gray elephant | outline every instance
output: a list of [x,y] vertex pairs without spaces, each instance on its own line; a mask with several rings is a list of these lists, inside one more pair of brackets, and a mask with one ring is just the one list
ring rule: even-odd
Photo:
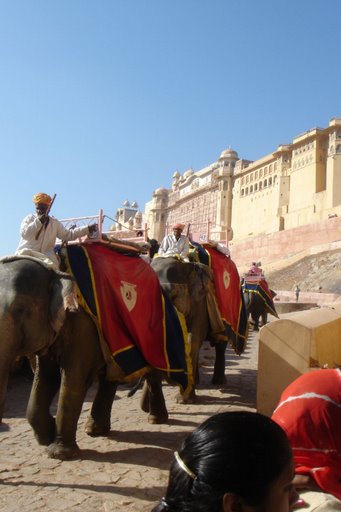
[[[31,356],[36,353],[36,369],[27,410],[27,418],[33,429],[39,443],[48,447],[49,457],[67,459],[78,455],[79,451],[76,441],[77,424],[87,390],[97,377],[98,388],[86,426],[86,432],[90,435],[104,435],[110,431],[110,423],[111,409],[118,383],[125,377],[119,367],[111,366],[111,381],[107,380],[107,367],[104,349],[99,338],[97,328],[90,315],[81,308],[76,314],[64,310],[63,300],[65,295],[64,290],[69,288],[70,278],[64,274],[57,273],[30,259],[0,262],[0,423],[2,419],[9,371],[12,363],[19,356]],[[168,416],[161,387],[153,388],[153,376],[150,376],[150,386],[152,390],[148,403],[148,409],[152,417],[163,423]],[[51,417],[50,404],[59,390],[59,397],[56,418]]]
[[[250,291],[244,286],[244,298],[248,316],[251,315],[253,323],[253,329],[258,332],[259,328],[259,324],[260,318],[262,322],[262,326],[266,325],[268,321],[268,313],[277,317],[278,316],[272,301],[267,301],[262,297],[260,293],[254,291]],[[269,290],[271,291],[273,298],[276,294],[273,290]]]
[[[200,263],[184,263],[175,258],[169,257],[165,258],[159,257],[153,259],[151,266],[158,276],[161,285],[168,294],[175,307],[185,316],[187,328],[191,336],[191,357],[193,369],[194,381],[198,383],[199,375],[198,370],[200,349],[204,340],[212,339],[216,353],[212,384],[222,385],[226,382],[225,373],[225,354],[227,343],[227,338],[220,329],[220,334],[215,336],[213,341],[212,333],[218,324],[224,331],[224,327],[220,319],[216,318],[218,313],[214,304],[210,304],[213,295],[209,291],[209,287],[213,286],[212,275],[208,266]],[[178,396],[178,401],[187,403],[195,401],[195,388],[192,388],[187,396],[183,394]]]

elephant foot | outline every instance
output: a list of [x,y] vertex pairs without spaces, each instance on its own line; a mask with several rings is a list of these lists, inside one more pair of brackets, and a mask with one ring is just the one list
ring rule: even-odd
[[70,445],[66,445],[60,442],[54,442],[48,446],[47,451],[48,457],[56,459],[64,460],[68,460],[79,457],[80,451],[77,444],[73,443]]
[[226,379],[225,375],[221,376],[213,376],[211,382],[213,385],[222,386],[226,384],[227,383],[227,379]]
[[95,421],[93,417],[89,417],[85,425],[85,433],[88,435],[92,437],[107,436],[110,432],[111,428],[110,424],[101,424]]
[[167,424],[168,422],[168,413],[165,413],[157,415],[155,414],[149,414],[148,417],[148,423],[153,424]]
[[42,429],[41,428],[41,432],[36,431],[34,432],[35,436],[36,439],[39,444],[43,446],[47,446],[51,445],[54,441],[56,437],[56,430],[55,423],[54,421],[50,423],[50,428],[46,431]]
[[36,437],[38,443],[43,446],[50,446],[53,441],[55,437],[54,435],[52,436],[45,436],[38,435],[34,436]]
[[146,380],[143,386],[142,393],[142,394],[140,402],[140,406],[143,412],[148,413],[150,412],[150,396],[148,386]]
[[194,391],[188,395],[184,395],[178,394],[176,397],[176,403],[181,404],[193,404],[197,402],[197,397]]

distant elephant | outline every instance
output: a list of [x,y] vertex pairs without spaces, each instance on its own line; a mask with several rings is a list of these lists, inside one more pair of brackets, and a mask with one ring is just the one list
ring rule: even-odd
[[[258,332],[259,328],[259,321],[261,317],[262,322],[262,326],[266,325],[268,321],[268,313],[274,314],[274,311],[269,308],[263,298],[259,294],[254,292],[250,292],[244,289],[244,298],[248,316],[251,315],[253,322],[253,329]],[[273,297],[277,294],[272,290],[270,290]]]
[[[210,268],[204,264],[191,262],[187,263],[182,262],[175,258],[169,257],[165,258],[159,257],[153,259],[151,265],[153,269],[157,274],[162,287],[168,294],[175,307],[185,316],[187,329],[191,336],[191,357],[193,369],[194,382],[198,382],[199,374],[199,354],[203,341],[210,339],[211,329],[208,307],[208,292],[209,286],[212,286],[212,276]],[[222,385],[226,382],[225,373],[225,354],[227,343],[227,337],[225,341],[221,341],[214,343],[216,354],[212,383]],[[177,400],[184,402],[193,402],[195,399],[195,389],[193,388],[188,396],[180,395]]]
[[[98,389],[86,427],[86,432],[90,435],[104,435],[110,431],[110,423],[111,409],[118,383],[123,373],[117,370],[117,379],[110,383],[106,378],[106,365],[96,326],[92,319],[81,307],[78,313],[65,312],[63,304],[63,289],[71,282],[69,277],[53,271],[30,259],[20,259],[0,264],[0,423],[2,419],[9,372],[13,362],[19,356],[28,356],[37,355],[35,374],[27,410],[27,418],[33,429],[39,443],[48,446],[49,457],[64,459],[72,458],[80,452],[76,442],[77,424],[86,393],[95,378],[99,381]],[[168,416],[162,392],[158,386],[153,392],[153,376],[150,376],[150,385],[152,390],[148,405],[150,413],[159,422],[165,421]],[[59,398],[56,419],[51,416],[50,406],[59,389]]]
[[156,253],[157,255],[160,245],[156,239],[149,239],[148,237],[147,241],[150,245],[149,254],[151,261]]

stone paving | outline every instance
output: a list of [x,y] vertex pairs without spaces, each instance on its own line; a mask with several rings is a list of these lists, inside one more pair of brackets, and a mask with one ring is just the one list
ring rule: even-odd
[[69,461],[48,459],[44,447],[38,445],[25,418],[25,411],[31,384],[23,377],[12,378],[5,408],[4,424],[0,426],[0,509],[7,512],[44,511],[48,512],[57,511],[108,512],[113,511],[149,511],[163,494],[167,482],[169,466],[174,452],[187,434],[210,415],[227,410],[256,410],[256,382],[258,351],[258,336],[251,332],[245,352],[238,358],[229,347],[226,355],[227,383],[224,388],[213,387],[210,383],[214,353],[207,343],[201,351],[201,383],[198,389],[198,403],[193,405],[179,405],[175,403],[176,388],[165,385],[165,393],[170,419],[168,425],[149,425],[146,416],[139,408],[140,391],[131,398],[127,397],[128,388],[122,385],[113,406],[111,433],[107,438],[91,438],[84,433],[84,425],[95,389],[90,389],[84,404],[78,428],[77,441],[81,449],[80,459]]

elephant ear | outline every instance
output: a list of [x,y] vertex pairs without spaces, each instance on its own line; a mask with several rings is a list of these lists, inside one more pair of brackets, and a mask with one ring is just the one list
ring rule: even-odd
[[167,292],[172,302],[176,309],[186,316],[189,314],[191,301],[188,286],[185,284],[171,283],[167,290]]
[[192,272],[190,273],[188,282],[190,295],[192,300],[196,302],[200,301],[207,296],[208,291],[211,281],[211,273],[210,269],[206,265],[200,264],[194,264]]
[[51,326],[55,333],[59,333],[65,321],[66,316],[66,312],[64,304],[65,303],[65,299],[72,291],[73,283],[72,279],[62,278],[56,274],[55,275],[51,285],[50,291],[49,314],[49,319]]

